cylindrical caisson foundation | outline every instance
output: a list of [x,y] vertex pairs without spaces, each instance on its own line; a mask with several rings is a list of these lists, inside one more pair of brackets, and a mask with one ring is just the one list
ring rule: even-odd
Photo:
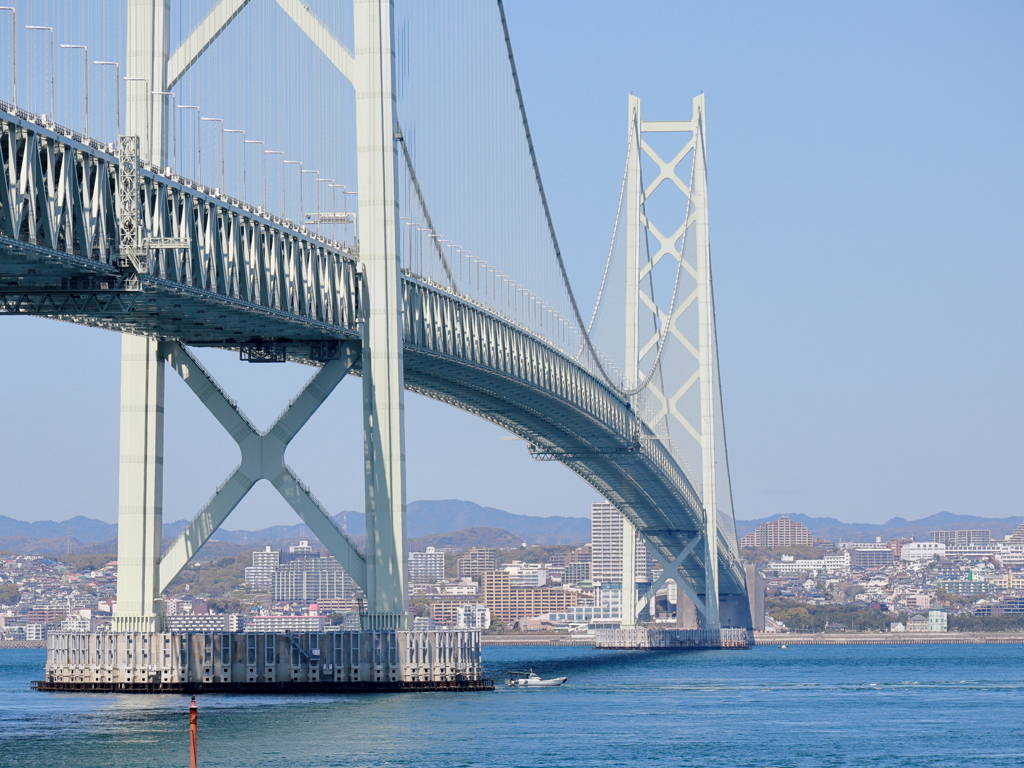
[[32,684],[37,690],[153,693],[236,692],[244,693],[493,690],[493,681],[483,679],[480,637],[478,630],[445,630],[411,631],[380,630],[374,631],[258,633],[161,632],[58,632],[49,635],[45,680]]

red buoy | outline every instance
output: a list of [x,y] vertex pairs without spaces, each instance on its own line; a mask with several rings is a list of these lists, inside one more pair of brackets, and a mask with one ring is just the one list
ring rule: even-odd
[[194,694],[191,699],[189,711],[190,741],[190,768],[197,768],[197,743],[198,721],[198,710]]

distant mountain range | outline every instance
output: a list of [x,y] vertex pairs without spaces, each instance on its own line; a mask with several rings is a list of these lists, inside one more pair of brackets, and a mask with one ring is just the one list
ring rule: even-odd
[[[407,509],[407,534],[410,546],[465,547],[473,546],[514,547],[523,543],[544,545],[581,544],[590,540],[590,522],[588,518],[519,515],[461,500],[430,500],[410,502]],[[29,554],[60,554],[66,552],[70,530],[72,552],[79,554],[116,552],[116,524],[79,516],[61,522],[47,521],[28,522],[0,515],[0,550]],[[790,518],[806,525],[814,536],[834,540],[871,540],[914,536],[925,541],[932,530],[987,529],[998,539],[1011,532],[1021,523],[1022,517],[989,518],[941,512],[912,522],[898,516],[882,524],[846,523],[834,518],[791,514]],[[205,555],[231,554],[268,545],[277,547],[303,539],[314,539],[313,534],[303,523],[252,530],[219,529],[203,550]],[[335,516],[336,522],[346,528],[357,546],[362,546],[365,538],[365,514],[349,511]],[[165,540],[171,540],[187,526],[187,520],[165,522],[163,529]],[[753,531],[759,524],[778,518],[774,516],[755,520],[737,520],[739,536]]]
[[[407,508],[407,536],[412,540],[430,540],[431,546],[517,546],[522,542],[545,545],[583,543],[590,539],[590,523],[588,518],[558,517],[539,517],[519,515],[461,500],[412,501]],[[72,551],[80,554],[116,551],[116,524],[79,516],[61,522],[47,521],[27,522],[0,515],[0,550],[29,554],[62,553],[67,549],[69,532]],[[235,547],[215,547],[225,553],[250,547],[279,546],[283,542],[314,538],[312,533],[304,524],[280,525],[252,531],[220,528],[204,551],[213,548],[215,543],[239,545]],[[365,515],[360,512],[344,512],[334,516],[338,524],[346,528],[357,545],[361,545],[365,536]],[[164,539],[172,539],[188,525],[187,521],[164,522]]]
[[[789,518],[807,526],[813,535],[835,541],[874,541],[877,536],[884,541],[896,538],[914,537],[919,540],[927,540],[930,531],[977,529],[990,530],[994,538],[1000,538],[1013,532],[1022,521],[1023,517],[989,518],[940,512],[925,518],[909,521],[901,517],[895,517],[882,524],[846,523],[831,517],[816,518],[800,514],[790,514]],[[761,524],[779,518],[774,516],[755,520],[737,520],[737,531],[740,537],[753,531]]]

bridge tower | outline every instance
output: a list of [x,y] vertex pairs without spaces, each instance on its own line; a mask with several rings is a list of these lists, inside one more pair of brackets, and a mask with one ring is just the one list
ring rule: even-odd
[[[117,610],[113,619],[113,630],[146,632],[161,631],[159,574],[162,540],[163,447],[164,415],[164,366],[158,351],[159,339],[123,333],[121,351],[121,393],[118,505],[118,569]],[[167,117],[164,98],[158,94],[165,90],[169,40],[169,4],[164,0],[128,0],[127,25],[126,100],[126,132],[121,141],[122,163],[136,167],[140,159],[163,168],[166,164]],[[125,227],[138,220],[138,196],[126,188],[120,199],[122,227],[121,259],[129,259],[144,271],[146,258],[138,247],[138,231],[133,232],[135,243],[125,242]]]
[[[402,297],[397,228],[395,91],[393,65],[393,5],[391,0],[354,0],[354,53],[347,52],[302,3],[278,0],[280,6],[355,88],[359,197],[358,230],[363,292],[361,371],[363,379],[367,544],[364,586],[368,600],[363,629],[404,629],[408,622],[405,565],[405,480]],[[256,480],[252,480],[231,499],[215,497],[217,509],[206,508],[172,550],[161,574],[164,392],[164,360],[185,359],[175,364],[187,371],[190,358],[181,348],[148,336],[122,335],[117,610],[113,622],[114,631],[161,631],[160,594],[169,582]],[[127,0],[126,129],[121,141],[122,169],[142,160],[162,168],[167,165],[168,112],[167,91],[236,17],[249,0],[222,0],[173,55],[169,48],[170,0]],[[360,566],[358,554],[318,520],[314,509],[306,523],[322,529],[327,547],[344,563]],[[265,466],[261,476],[272,481],[297,511],[309,506],[294,477],[270,476]],[[147,259],[145,244],[136,236],[131,243],[122,235],[122,256],[144,272]],[[327,381],[308,384],[325,398],[345,373],[329,370],[323,368]],[[123,196],[119,219],[129,224],[140,216]],[[216,413],[222,424],[235,417]]]
[[[717,629],[722,625],[719,606],[719,550],[723,538],[728,545],[730,526],[734,534],[719,381],[708,228],[708,207],[705,147],[705,110],[703,93],[692,100],[692,117],[686,121],[644,121],[639,97],[630,94],[628,105],[628,147],[624,195],[625,221],[625,389],[632,391],[645,388],[644,395],[658,402],[652,425],[685,467],[692,466],[677,446],[691,439],[695,445],[688,455],[699,457],[700,473],[691,479],[699,487],[705,522],[702,538],[705,590],[698,605],[704,628]],[[645,380],[643,361],[653,356],[660,344],[677,344],[693,373],[687,376],[647,377],[645,387],[638,386]],[[688,273],[692,290],[655,292],[652,272],[663,258],[674,259],[683,277]],[[657,216],[648,204],[662,185],[675,186],[685,197],[685,208],[668,215],[664,206],[657,206]],[[663,159],[644,137],[656,133],[680,134],[682,140],[675,155]],[[630,589],[623,578],[623,627],[631,627],[637,619],[637,589]],[[628,521],[624,521],[624,570],[631,563],[636,531]],[[680,404],[696,386],[699,400],[699,420]],[[655,166],[656,177],[644,184],[642,164]],[[644,312],[658,317],[653,326],[640,322]],[[686,311],[696,304],[696,323]],[[639,409],[639,393],[633,399],[633,408]],[[730,511],[724,519],[720,515],[723,505]],[[680,606],[687,599],[679,589]],[[690,178],[680,177],[685,165]],[[669,306],[666,294],[676,298]]]

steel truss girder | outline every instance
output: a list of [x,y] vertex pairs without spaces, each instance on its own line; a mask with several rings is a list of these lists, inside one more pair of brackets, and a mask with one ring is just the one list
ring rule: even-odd
[[[185,288],[193,288],[333,326],[355,329],[358,318],[357,265],[353,255],[305,230],[176,176],[165,177],[153,166],[137,164],[139,229],[130,233],[138,251],[138,271]],[[117,268],[121,225],[119,210],[136,210],[123,200],[119,204],[121,168],[118,156],[81,136],[82,142],[0,109],[0,237],[84,258],[98,266]]]
[[12,292],[0,290],[0,314],[13,314],[55,316],[96,314],[97,315],[123,315],[131,312],[140,296],[139,291],[94,291],[90,292],[62,291]]
[[162,593],[260,478],[269,481],[359,586],[364,589],[367,578],[366,559],[331,518],[323,506],[284,461],[285,451],[294,437],[356,363],[360,354],[358,345],[351,342],[345,344],[337,359],[327,362],[307,384],[267,431],[259,431],[227,396],[212,377],[184,347],[175,342],[162,342],[160,353],[240,447],[241,462],[187,527],[161,556],[158,592]]

